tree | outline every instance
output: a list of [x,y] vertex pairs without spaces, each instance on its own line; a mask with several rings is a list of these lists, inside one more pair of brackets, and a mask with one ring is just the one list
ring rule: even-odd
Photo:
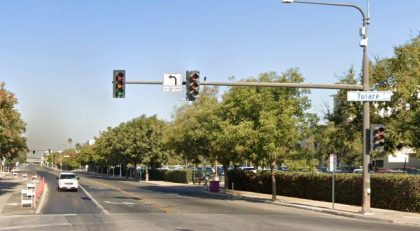
[[[225,118],[229,120],[231,124],[238,125],[245,122],[252,124],[253,135],[249,138],[248,146],[244,149],[246,158],[251,160],[257,166],[262,163],[270,165],[272,177],[272,199],[276,200],[276,184],[274,170],[277,160],[283,161],[290,157],[302,137],[301,130],[301,126],[305,121],[305,111],[309,106],[309,102],[306,95],[309,91],[295,88],[264,88],[258,87],[254,88],[232,87],[224,96],[224,102]],[[302,82],[303,78],[296,69],[291,69],[279,75],[274,72],[260,74],[258,79],[251,78],[245,81],[276,82]]]
[[[347,101],[347,90],[339,90],[335,96],[335,108],[327,112],[325,118],[330,121],[329,126],[334,126],[336,129],[329,128],[329,131],[335,130],[330,136],[332,143],[329,143],[329,151],[336,153],[339,161],[344,163],[349,166],[360,165],[362,161],[361,157],[362,149],[362,123],[363,119],[362,114],[362,104],[358,102],[351,102]],[[355,70],[352,66],[340,80],[339,83],[346,84],[357,84],[361,82],[361,78],[356,76]]]
[[[390,102],[376,102],[372,103],[371,112],[371,124],[385,124],[385,153],[372,153],[373,156],[379,156],[389,154],[404,146],[415,148],[419,157],[420,155],[418,138],[419,133],[418,122],[420,91],[420,37],[417,36],[408,43],[394,48],[395,56],[390,58],[377,58],[371,65],[372,89],[380,91],[392,91],[393,95]],[[338,154],[339,159],[349,165],[360,165],[362,156],[362,105],[358,102],[348,102],[346,99],[346,90],[339,90],[335,97],[336,104],[335,108],[326,114],[326,119],[330,121],[329,126],[335,126],[335,131],[330,133],[331,140],[334,140],[332,150]],[[340,83],[355,84],[361,82],[361,78],[356,76],[354,69],[351,67],[344,77],[341,78]]]
[[217,115],[219,104],[217,98],[218,88],[212,88],[204,87],[201,92],[199,97],[192,105],[185,105],[177,109],[174,120],[169,126],[166,132],[165,141],[166,145],[172,150],[172,152],[182,156],[187,160],[197,164],[204,161],[213,161],[217,158],[212,146],[212,142],[214,138],[214,133],[219,130],[219,124],[220,120]]
[[399,149],[403,146],[415,148],[420,158],[420,148],[418,139],[419,129],[418,119],[420,110],[420,36],[416,36],[407,43],[394,48],[395,56],[381,59],[377,58],[371,69],[372,77],[375,90],[389,90],[394,93],[390,102],[382,102],[374,104],[373,122],[377,123],[381,123],[385,124],[386,130],[385,148],[388,153],[392,153],[395,149]]
[[16,99],[14,94],[10,92],[5,89],[5,83],[0,83],[0,160],[5,159],[11,160],[15,158],[22,158],[29,151],[26,142],[26,138],[22,135],[24,134],[26,125],[23,121],[19,112],[14,108],[17,103],[17,99]]
[[101,133],[100,137],[96,141],[94,149],[96,153],[94,160],[95,164],[104,165],[115,165],[120,164],[120,169],[130,163],[136,170],[137,164],[141,163],[148,166],[159,167],[165,158],[166,153],[163,144],[163,132],[165,129],[166,123],[163,121],[158,119],[156,115],[149,117],[143,115],[128,122],[121,124],[114,128],[109,127],[105,132]]
[[163,145],[163,132],[165,128],[165,122],[158,119],[156,115],[149,117],[143,115],[122,125],[121,129],[122,137],[125,138],[121,140],[125,147],[122,153],[135,167],[139,162],[148,166],[159,167],[164,158],[165,152]]
[[67,141],[69,143],[69,147],[70,149],[73,141],[72,138],[68,138]]

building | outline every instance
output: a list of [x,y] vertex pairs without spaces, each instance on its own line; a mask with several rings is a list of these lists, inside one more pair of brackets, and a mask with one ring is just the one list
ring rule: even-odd
[[408,148],[404,147],[400,150],[396,150],[394,153],[381,158],[378,158],[374,160],[375,164],[375,167],[379,168],[390,169],[402,169],[413,168],[420,169],[420,159],[416,157],[416,153],[414,149],[412,148]]

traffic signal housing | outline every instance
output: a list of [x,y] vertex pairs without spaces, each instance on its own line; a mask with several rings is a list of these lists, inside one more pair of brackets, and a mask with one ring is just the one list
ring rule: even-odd
[[186,71],[186,97],[187,101],[195,101],[199,94],[200,76],[200,71],[194,70],[189,70],[191,71]]
[[113,73],[113,97],[116,98],[125,98],[125,89],[126,77],[125,70],[114,70]]
[[380,124],[372,124],[371,129],[371,150],[374,151],[384,152],[385,138],[385,129],[384,125]]

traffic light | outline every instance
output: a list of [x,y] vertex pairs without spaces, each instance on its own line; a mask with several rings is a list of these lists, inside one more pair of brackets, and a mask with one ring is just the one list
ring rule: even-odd
[[372,151],[376,151],[383,152],[384,150],[384,137],[385,139],[384,135],[385,129],[384,125],[380,124],[372,124],[371,129],[371,149]]
[[48,153],[51,153],[51,149],[48,149]]
[[125,78],[126,80],[125,70],[114,70],[113,73],[113,97],[116,98],[125,98]]
[[35,150],[33,150],[33,155],[35,155]]
[[191,71],[186,71],[186,99],[189,101],[193,101],[198,97],[199,93],[199,88],[200,72],[196,70],[189,70]]

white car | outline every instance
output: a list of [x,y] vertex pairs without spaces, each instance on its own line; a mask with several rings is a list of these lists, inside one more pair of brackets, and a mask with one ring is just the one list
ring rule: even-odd
[[68,190],[73,190],[77,191],[79,186],[78,179],[81,179],[78,177],[73,173],[69,173],[65,172],[67,173],[60,173],[60,175],[61,176],[57,177],[58,181],[58,185],[57,190],[60,191],[65,189]]
[[257,171],[254,167],[250,167],[242,166],[238,168],[244,171],[250,171],[256,174],[257,172]]

